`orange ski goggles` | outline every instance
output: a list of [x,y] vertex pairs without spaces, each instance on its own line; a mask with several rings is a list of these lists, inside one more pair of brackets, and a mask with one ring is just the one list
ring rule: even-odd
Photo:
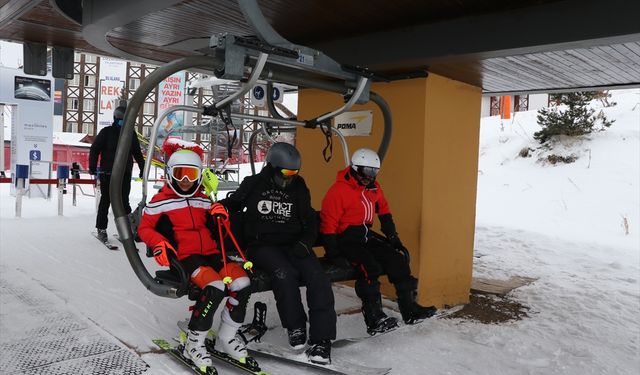
[[171,168],[171,176],[177,181],[181,181],[186,178],[189,182],[195,182],[199,180],[201,173],[201,169],[197,167],[191,166],[175,166]]
[[286,169],[282,168],[284,169],[280,169],[280,173],[284,176],[286,177],[290,177],[298,175],[299,171],[298,169]]

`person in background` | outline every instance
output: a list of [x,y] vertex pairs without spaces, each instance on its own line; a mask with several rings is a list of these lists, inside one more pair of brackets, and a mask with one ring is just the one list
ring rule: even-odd
[[[232,262],[225,266],[216,242],[220,235],[211,212],[211,201],[202,190],[202,162],[203,150],[194,143],[171,139],[165,142],[163,148],[168,157],[167,166],[167,182],[145,207],[138,230],[138,236],[151,248],[158,264],[165,267],[170,266],[169,257],[175,256],[189,276],[191,282],[199,287],[202,291],[193,309],[188,326],[187,339],[182,354],[201,369],[212,366],[212,359],[205,346],[206,336],[213,323],[213,316],[225,297],[229,297],[221,312],[221,319],[215,342],[215,348],[242,363],[247,363],[247,351],[243,341],[237,336],[237,332],[245,317],[247,303],[250,296],[250,280],[240,264]],[[226,286],[223,280],[229,276],[231,282]],[[227,220],[226,210],[220,219]]]
[[[109,207],[111,202],[109,193],[111,174],[121,130],[123,124],[126,106],[119,106],[114,111],[112,125],[102,129],[95,138],[90,150],[89,159],[89,173],[99,179],[101,195],[95,224],[98,239],[104,242],[108,240],[106,229],[108,224],[108,215]],[[132,210],[129,201],[133,163],[134,157],[140,170],[139,177],[142,178],[145,161],[141,151],[138,139],[134,135],[132,142],[129,156],[125,167],[125,171],[122,182],[122,190],[123,204],[128,215]],[[98,173],[98,159],[100,159]]]
[[295,146],[282,142],[277,142],[269,150],[266,157],[266,165],[258,174],[246,177],[234,193],[219,202],[231,212],[241,213],[243,237],[247,247],[247,252],[256,267],[265,271],[269,274],[279,316],[283,326],[287,330],[289,343],[294,350],[303,350],[307,340],[307,320],[299,288],[300,282],[307,287],[306,294],[309,311],[309,346],[305,351],[309,360],[315,363],[328,364],[331,360],[331,342],[336,336],[336,317],[333,292],[330,279],[324,271],[312,249],[317,236],[317,215],[311,204],[310,192],[299,172],[301,165],[301,157]]
[[[416,301],[417,280],[412,276],[408,260],[408,252],[398,236],[389,206],[382,189],[376,178],[380,168],[380,160],[375,151],[368,149],[358,149],[352,156],[351,165],[337,173],[336,181],[327,192],[322,202],[320,230],[327,258],[338,264],[348,263],[359,271],[359,277],[356,281],[355,291],[362,301],[362,311],[367,328],[367,332],[371,335],[397,328],[398,321],[394,318],[387,316],[382,309],[379,276],[384,272],[395,287],[398,299],[398,305],[405,324],[413,324],[435,314],[437,308],[420,306]],[[380,235],[375,235],[371,230],[375,213],[378,215],[385,238]]]

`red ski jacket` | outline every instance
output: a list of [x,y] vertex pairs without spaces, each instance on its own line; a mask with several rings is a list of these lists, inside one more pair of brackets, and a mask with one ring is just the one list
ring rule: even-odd
[[214,222],[209,212],[211,202],[202,191],[197,192],[193,197],[185,198],[178,196],[167,184],[154,196],[144,209],[142,218],[138,228],[138,235],[146,244],[152,247],[163,241],[167,241],[176,249],[179,261],[193,254],[207,255],[219,253],[213,234],[218,232],[214,228]]
[[366,187],[359,185],[355,178],[351,176],[349,171],[352,167],[347,167],[337,173],[336,181],[327,192],[322,202],[320,232],[323,234],[339,234],[346,230],[349,226],[364,226],[369,227],[373,224],[374,214],[385,215],[390,213],[389,205],[378,182]]

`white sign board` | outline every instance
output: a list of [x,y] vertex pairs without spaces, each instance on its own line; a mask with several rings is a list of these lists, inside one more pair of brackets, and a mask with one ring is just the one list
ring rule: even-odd
[[334,118],[334,127],[340,131],[345,136],[367,136],[371,135],[372,131],[373,115],[371,110],[366,110],[362,111],[355,111],[342,113]]
[[12,118],[11,127],[11,170],[13,176],[16,164],[31,165],[30,176],[34,178],[48,178],[51,166],[48,162],[53,161],[53,107],[54,103],[52,96],[53,80],[51,76],[46,77],[26,75],[19,69],[0,67],[0,102],[16,105]]
[[100,57],[100,86],[99,97],[98,120],[98,131],[104,127],[109,126],[113,123],[113,111],[118,105],[118,100],[121,96],[125,86],[126,74],[126,61],[105,57]]

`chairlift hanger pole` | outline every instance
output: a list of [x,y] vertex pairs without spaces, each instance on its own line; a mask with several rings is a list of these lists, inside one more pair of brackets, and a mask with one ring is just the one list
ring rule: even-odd
[[[269,26],[264,19],[256,0],[238,0],[240,7],[249,23],[259,32],[259,36],[263,41],[276,43],[275,46],[257,45],[248,39],[230,36],[212,38],[212,56],[190,56],[170,62],[158,68],[143,81],[133,96],[125,114],[125,119],[115,156],[110,191],[113,212],[117,229],[127,257],[136,275],[147,289],[159,296],[177,298],[185,294],[188,281],[183,273],[179,285],[166,283],[150,274],[141,259],[135,244],[127,213],[124,207],[121,187],[123,183],[125,165],[129,155],[134,132],[135,120],[148,94],[164,79],[172,74],[186,69],[203,68],[222,74],[222,78],[242,79],[244,73],[246,57],[255,62],[251,76],[246,84],[237,92],[215,104],[215,109],[222,110],[228,107],[232,101],[248,91],[258,78],[300,86],[316,88],[339,93],[352,95],[348,102],[341,108],[328,114],[321,116],[322,121],[328,121],[332,117],[349,109],[354,103],[363,104],[372,99],[382,110],[385,121],[385,129],[379,153],[382,160],[390,139],[391,117],[387,104],[381,97],[369,94],[370,80],[355,72],[345,70],[337,63],[321,53],[307,47],[292,45],[282,45],[286,40],[282,38],[272,29],[265,31]],[[337,78],[341,82],[330,82],[309,77],[314,76]],[[298,126],[308,123],[285,119],[283,124]],[[263,119],[255,118],[271,123],[284,120],[267,117]],[[145,182],[150,168],[148,159],[144,170]],[[266,50],[276,53],[268,61]],[[197,111],[204,110],[191,107],[182,110]],[[250,115],[234,114],[238,118]],[[165,111],[164,116],[168,115],[172,111]],[[153,124],[156,130],[159,122]],[[172,264],[179,263],[171,259]]]

